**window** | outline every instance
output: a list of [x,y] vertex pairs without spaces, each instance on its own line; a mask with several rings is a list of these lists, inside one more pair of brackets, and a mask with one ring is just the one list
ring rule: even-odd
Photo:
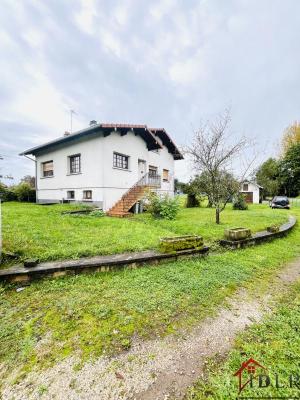
[[113,153],[113,167],[117,168],[126,169],[128,170],[129,168],[129,156],[124,155],[117,153]]
[[243,185],[243,191],[248,191],[248,185],[249,184],[245,183]]
[[42,176],[45,177],[52,177],[53,175],[53,160],[49,161],[47,161],[42,163]]
[[150,166],[149,164],[149,175],[150,177],[157,176],[157,167],[154,166]]
[[92,190],[84,190],[83,193],[83,199],[86,200],[91,200],[92,198]]
[[169,180],[169,170],[163,169],[163,181],[168,182]]
[[80,154],[76,154],[76,155],[69,156],[69,170],[70,174],[74,174],[82,172],[81,171],[81,156]]
[[67,191],[67,199],[75,199],[75,191],[73,190],[69,190],[71,191]]

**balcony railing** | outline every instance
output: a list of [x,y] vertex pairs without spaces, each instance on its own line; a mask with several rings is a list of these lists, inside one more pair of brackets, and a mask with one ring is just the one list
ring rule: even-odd
[[122,197],[121,200],[124,201],[124,200],[130,191],[137,187],[141,187],[148,186],[154,188],[160,188],[161,186],[161,176],[157,174],[150,173],[148,172],[141,178],[129,189],[127,191]]
[[150,172],[148,172],[137,182],[135,186],[149,186],[159,188],[161,187],[161,176],[157,174],[154,174]]

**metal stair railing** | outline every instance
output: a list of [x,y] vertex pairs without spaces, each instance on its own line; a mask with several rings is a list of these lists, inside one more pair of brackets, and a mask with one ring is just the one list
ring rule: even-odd
[[120,200],[121,204],[122,202],[123,209],[124,211],[124,203],[126,198],[128,194],[136,188],[141,187],[146,187],[148,186],[156,188],[160,188],[161,186],[161,177],[160,175],[147,172],[147,173],[140,178],[136,183],[123,194]]

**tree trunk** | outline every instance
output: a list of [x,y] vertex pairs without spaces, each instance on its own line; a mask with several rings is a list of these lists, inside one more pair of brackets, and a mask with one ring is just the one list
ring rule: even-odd
[[216,223],[219,224],[220,224],[220,211],[218,207],[216,207]]

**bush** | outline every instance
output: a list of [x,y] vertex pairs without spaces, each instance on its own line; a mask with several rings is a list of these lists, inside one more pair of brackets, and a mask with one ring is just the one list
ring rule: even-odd
[[16,186],[15,185],[14,192],[18,201],[33,202],[35,202],[36,198],[36,191],[27,183],[23,182]]
[[245,200],[244,196],[241,194],[239,194],[233,201],[233,209],[236,210],[246,210],[248,209],[248,205]]
[[196,195],[194,194],[188,193],[187,198],[186,204],[186,208],[200,207],[200,203]]
[[103,217],[105,216],[105,212],[102,211],[104,210],[94,210],[88,215],[95,217]]
[[147,208],[148,210],[154,218],[159,218],[171,220],[175,219],[177,215],[179,208],[178,198],[176,197],[172,198],[167,195],[160,197],[155,193],[151,193],[148,197],[148,204]]
[[5,185],[1,183],[0,184],[0,197],[1,201],[13,201],[17,200],[17,197],[12,188],[10,188]]

